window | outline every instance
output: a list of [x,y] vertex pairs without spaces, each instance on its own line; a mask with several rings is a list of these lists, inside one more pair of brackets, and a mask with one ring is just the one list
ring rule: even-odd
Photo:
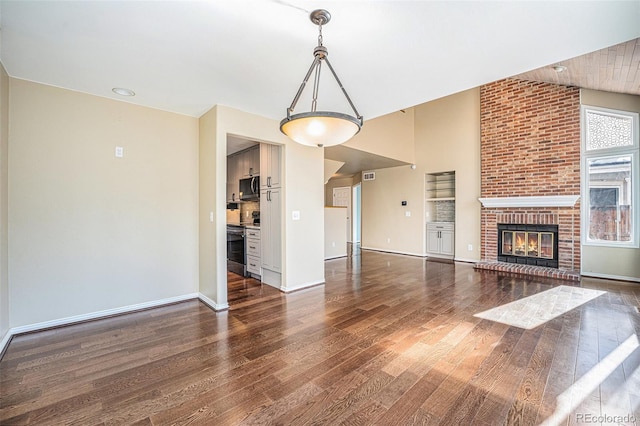
[[582,191],[583,243],[588,244],[621,247],[638,247],[638,231],[640,227],[638,207],[638,186],[640,182],[638,171],[638,114],[592,107],[582,106]]

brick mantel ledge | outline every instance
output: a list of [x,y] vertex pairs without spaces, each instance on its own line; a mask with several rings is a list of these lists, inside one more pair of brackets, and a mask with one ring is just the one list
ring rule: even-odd
[[478,198],[484,208],[516,208],[539,207],[572,207],[576,204],[580,197],[580,195],[565,195],[561,196],[530,196],[510,197]]

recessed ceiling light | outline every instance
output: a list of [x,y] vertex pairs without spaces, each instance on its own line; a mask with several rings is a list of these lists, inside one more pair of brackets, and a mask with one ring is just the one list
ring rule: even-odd
[[567,67],[562,65],[555,65],[551,68],[555,69],[553,70],[559,73],[567,70]]
[[135,96],[135,92],[132,91],[132,90],[124,88],[120,88],[116,87],[117,88],[113,88],[112,91],[117,94],[123,96]]

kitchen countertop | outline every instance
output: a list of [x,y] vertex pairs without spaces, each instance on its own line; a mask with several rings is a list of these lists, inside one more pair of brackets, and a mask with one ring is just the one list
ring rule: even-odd
[[242,227],[250,229],[260,229],[260,225],[255,225],[251,223],[247,224],[245,223],[231,222],[227,222],[227,225],[232,226]]

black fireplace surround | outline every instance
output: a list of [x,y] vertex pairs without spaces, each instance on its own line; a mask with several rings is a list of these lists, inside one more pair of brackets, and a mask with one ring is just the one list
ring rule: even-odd
[[558,268],[558,225],[508,224],[498,224],[498,261],[502,262]]

